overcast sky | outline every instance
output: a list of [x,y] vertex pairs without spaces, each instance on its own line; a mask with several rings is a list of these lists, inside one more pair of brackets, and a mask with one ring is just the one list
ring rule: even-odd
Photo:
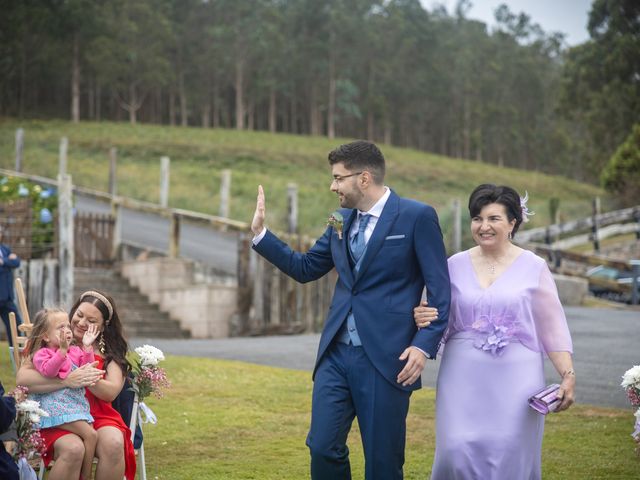
[[[571,46],[582,43],[590,38],[587,31],[588,14],[592,1],[588,0],[471,0],[473,5],[467,15],[469,18],[478,19],[488,24],[490,30],[494,22],[494,11],[500,4],[507,4],[510,10],[516,14],[523,12],[529,15],[534,23],[538,23],[546,32],[558,31],[566,34],[565,41]],[[439,1],[429,0],[421,0],[422,4],[429,10],[436,3],[445,5],[451,14],[454,10],[458,0],[443,0]]]

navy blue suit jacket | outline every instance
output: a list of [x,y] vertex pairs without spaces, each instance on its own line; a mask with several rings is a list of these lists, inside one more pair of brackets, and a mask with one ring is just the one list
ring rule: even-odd
[[[0,433],[4,433],[9,429],[16,416],[15,400],[11,397],[5,397],[3,384],[0,382]],[[0,478],[4,480],[19,480],[18,468],[15,462],[11,456],[6,450],[2,442],[0,440]]]
[[13,271],[16,268],[20,266],[20,258],[10,259],[8,258],[11,253],[10,247],[0,243],[0,250],[2,253],[2,257],[3,263],[0,267],[0,302],[8,300],[14,300]]
[[[417,346],[434,358],[441,338],[447,325],[450,299],[450,287],[446,254],[436,212],[432,207],[412,200],[401,198],[392,191],[370,238],[356,278],[349,262],[348,233],[357,213],[355,209],[342,209],[344,220],[342,240],[330,226],[307,253],[296,252],[270,232],[253,248],[282,271],[301,283],[316,280],[335,267],[338,277],[328,316],[321,336],[314,372],[349,312],[353,311],[359,335],[365,352],[377,370],[391,383],[401,389],[414,390],[421,387],[420,380],[408,387],[403,387],[395,381],[404,364],[398,358],[409,345]],[[426,284],[429,305],[438,308],[439,320],[424,329],[417,329],[413,317],[413,308],[418,305]]]

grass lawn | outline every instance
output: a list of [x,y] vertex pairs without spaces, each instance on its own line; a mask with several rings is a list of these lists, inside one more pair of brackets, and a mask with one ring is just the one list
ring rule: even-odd
[[[240,362],[173,356],[169,356],[163,364],[174,384],[163,399],[152,398],[147,402],[159,419],[157,425],[144,425],[148,479],[297,480],[308,478],[308,452],[305,442],[309,419],[312,382],[308,372],[260,366]],[[577,405],[568,412],[547,417],[543,450],[543,479],[610,479],[637,478],[640,473],[640,458],[635,455],[633,441],[630,436],[634,419],[632,409],[611,409]],[[427,479],[433,459],[434,441],[434,390],[424,389],[413,394],[408,424],[405,476],[407,480]],[[363,456],[356,426],[350,438],[353,479],[363,479]],[[15,386],[7,353],[0,356],[0,376],[7,390]],[[0,351],[8,352],[6,342],[0,342]]]
[[[160,156],[171,157],[170,206],[214,214],[218,213],[221,170],[232,169],[231,218],[249,222],[253,215],[257,185],[262,183],[266,191],[268,223],[275,230],[286,230],[287,183],[297,183],[299,190],[299,227],[301,233],[316,236],[322,232],[328,215],[337,207],[336,196],[329,191],[331,177],[327,157],[329,151],[350,139],[330,140],[324,137],[215,129],[173,127],[143,124],[132,126],[126,123],[49,121],[0,119],[0,168],[13,169],[15,164],[15,130],[20,127],[25,129],[23,172],[54,178],[57,174],[60,137],[65,136],[69,139],[68,170],[75,184],[104,191],[108,188],[109,148],[116,145],[118,152],[117,180],[119,194],[157,203],[159,198]],[[559,197],[562,218],[577,218],[590,215],[592,197],[603,196],[603,209],[607,209],[609,200],[601,189],[566,178],[510,168],[500,168],[493,164],[455,159],[413,150],[382,145],[388,167],[386,182],[401,195],[423,201],[437,208],[446,237],[451,228],[453,199],[459,199],[462,205],[463,231],[467,235],[466,203],[471,190],[480,183],[505,183],[530,194],[530,208],[538,213],[527,226],[536,227],[549,223],[548,205],[550,197]]]

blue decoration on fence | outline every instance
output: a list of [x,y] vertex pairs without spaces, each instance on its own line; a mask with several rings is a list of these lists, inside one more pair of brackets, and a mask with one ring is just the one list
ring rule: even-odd
[[45,224],[48,223],[52,222],[53,218],[52,214],[48,208],[42,208],[40,211],[40,222]]

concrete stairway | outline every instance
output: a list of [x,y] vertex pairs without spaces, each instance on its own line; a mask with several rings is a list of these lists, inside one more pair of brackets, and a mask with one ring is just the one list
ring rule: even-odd
[[75,293],[76,297],[86,290],[96,289],[108,293],[115,301],[119,317],[123,325],[126,338],[190,338],[190,332],[181,328],[179,322],[170,318],[166,313],[160,311],[156,305],[149,303],[149,299],[132,286],[114,270],[90,268],[75,268]]

